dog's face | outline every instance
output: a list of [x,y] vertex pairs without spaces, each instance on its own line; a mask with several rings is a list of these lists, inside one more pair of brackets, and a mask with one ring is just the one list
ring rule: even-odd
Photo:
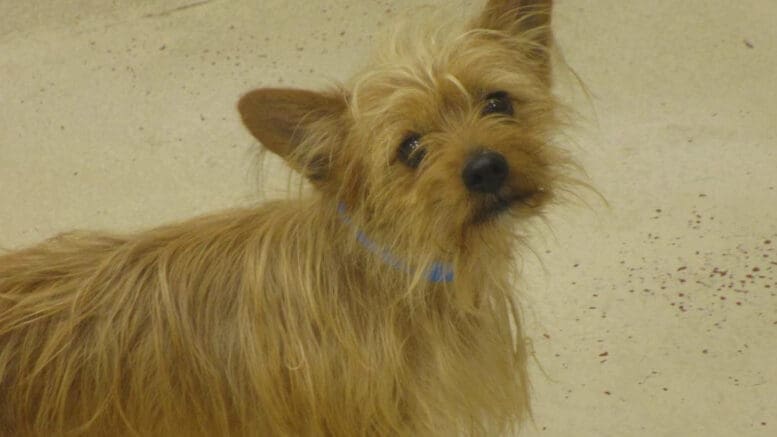
[[556,124],[555,103],[550,91],[550,0],[491,0],[478,18],[464,28],[440,30],[440,22],[413,29],[394,39],[368,69],[353,78],[345,88],[323,93],[295,90],[261,89],[247,94],[238,105],[247,128],[267,147],[282,156],[334,201],[343,203],[360,222],[390,241],[403,240],[412,247],[422,241],[436,241],[436,247],[446,251],[472,237],[495,228],[502,218],[538,214],[552,195],[558,167],[566,162],[562,155],[548,143]]

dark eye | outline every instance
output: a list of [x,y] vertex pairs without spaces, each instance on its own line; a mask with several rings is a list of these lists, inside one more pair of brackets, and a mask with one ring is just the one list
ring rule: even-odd
[[398,148],[398,159],[411,168],[417,168],[420,164],[426,154],[426,150],[420,145],[421,136],[414,133],[405,138]]
[[512,102],[508,93],[501,91],[495,92],[488,95],[485,100],[485,105],[482,111],[482,115],[496,114],[513,115],[514,113]]

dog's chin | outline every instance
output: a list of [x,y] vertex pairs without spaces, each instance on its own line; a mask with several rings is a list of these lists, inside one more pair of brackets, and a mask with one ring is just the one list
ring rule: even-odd
[[481,226],[495,223],[507,217],[528,216],[539,214],[541,209],[547,202],[550,196],[546,189],[505,196],[494,196],[484,202],[479,207],[474,214],[472,220],[473,225]]

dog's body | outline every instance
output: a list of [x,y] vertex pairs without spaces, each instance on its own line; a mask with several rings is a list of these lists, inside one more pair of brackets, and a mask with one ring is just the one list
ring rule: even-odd
[[[3,394],[0,414],[6,435],[23,435],[28,429],[7,426],[37,422],[42,430],[72,429],[81,425],[88,435],[114,435],[115,430],[130,425],[140,435],[240,435],[375,435],[412,434],[415,425],[434,425],[437,432],[467,425],[455,421],[469,416],[468,407],[489,406],[507,417],[519,414],[526,392],[519,374],[525,354],[522,347],[514,351],[505,302],[491,309],[494,318],[462,317],[450,299],[462,274],[449,286],[423,286],[426,296],[397,297],[402,288],[385,281],[396,275],[390,266],[375,266],[351,241],[337,214],[325,214],[313,205],[286,202],[197,220],[129,238],[65,236],[37,248],[0,258],[4,298],[2,333]],[[486,254],[470,268],[485,272],[507,269],[509,253],[495,265]],[[488,281],[477,286],[495,299],[506,299],[507,284]]]
[[426,44],[398,44],[346,88],[323,93],[294,90],[258,90],[244,96],[239,106],[245,124],[263,144],[308,177],[317,190],[312,196],[212,216],[127,237],[70,234],[0,258],[0,435],[39,435],[302,435],[353,436],[414,435],[496,435],[508,431],[528,413],[527,352],[510,281],[516,239],[511,218],[533,217],[543,210],[569,161],[548,142],[555,122],[548,61],[550,1],[491,0],[476,22],[440,41],[427,35]]

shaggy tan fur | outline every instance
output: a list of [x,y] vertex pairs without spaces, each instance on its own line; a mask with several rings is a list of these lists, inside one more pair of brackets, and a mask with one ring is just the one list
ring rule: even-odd
[[[499,435],[511,431],[528,413],[527,350],[511,282],[515,245],[521,241],[515,225],[538,215],[568,179],[569,158],[549,140],[558,122],[550,89],[550,1],[490,0],[481,15],[469,24],[449,25],[433,22],[404,28],[364,71],[340,88],[324,92],[259,89],[244,96],[238,105],[247,128],[265,145],[309,178],[316,191],[304,197],[215,215],[128,236],[72,233],[0,258],[0,433],[4,436],[243,436],[414,436]],[[514,200],[506,211],[494,212],[495,198],[467,191],[460,174],[473,152],[484,148],[502,153],[512,169],[502,196]],[[397,160],[398,146],[411,131],[419,134],[427,155],[415,170]],[[496,91],[507,92],[515,109],[514,115],[482,115],[485,97]],[[438,261],[453,266],[454,281],[432,283],[425,275]]]

